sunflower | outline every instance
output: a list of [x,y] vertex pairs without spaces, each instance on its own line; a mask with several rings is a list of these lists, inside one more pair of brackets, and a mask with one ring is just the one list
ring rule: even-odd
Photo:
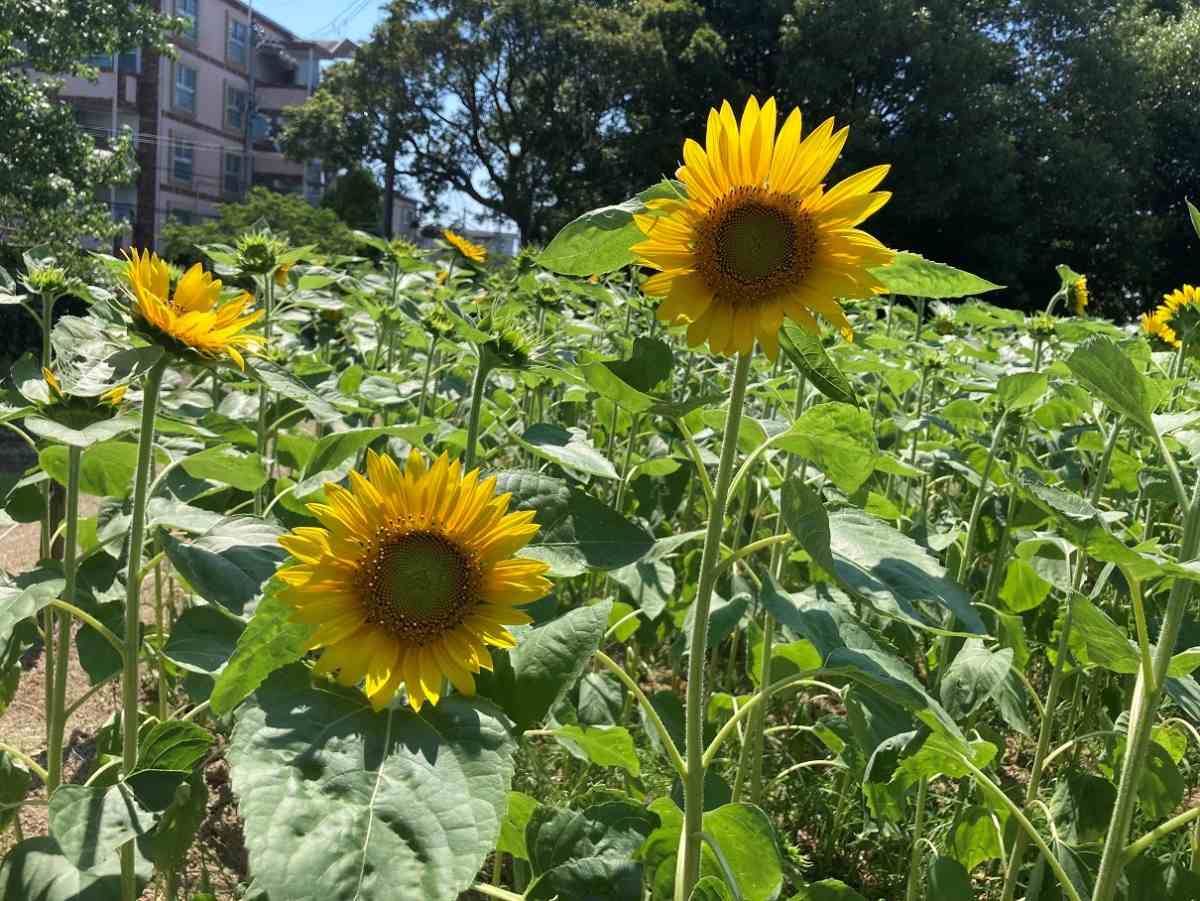
[[663,322],[688,324],[687,341],[693,348],[707,341],[714,353],[750,352],[757,337],[770,359],[777,357],[779,328],[787,316],[814,334],[820,332],[814,314],[819,314],[847,335],[851,328],[836,298],[869,296],[886,290],[869,270],[889,263],[895,254],[857,226],[886,203],[891,193],[873,191],[890,169],[885,164],[859,172],[827,190],[823,182],[847,139],[847,127],[836,132],[831,118],[801,139],[801,111],[793,109],[776,136],[776,103],[772,97],[762,106],[751,96],[738,123],[728,101],[708,115],[706,147],[689,138],[683,148],[684,165],[676,171],[688,196],[650,200],[650,213],[633,217],[647,239],[631,248],[643,265],[660,271],[646,280],[642,289],[648,296],[664,298],[656,314]]
[[1142,329],[1146,334],[1157,338],[1171,347],[1178,348],[1184,344],[1193,345],[1200,336],[1200,289],[1194,286],[1185,284],[1179,289],[1164,296],[1164,301],[1151,313],[1146,313],[1141,316]]
[[276,270],[273,277],[276,285],[282,288],[286,288],[288,281],[288,274],[293,264],[281,264]]
[[476,264],[483,264],[487,258],[487,251],[485,247],[473,243],[449,229],[443,229],[443,236],[446,241],[467,259]]
[[147,251],[140,254],[135,248],[127,258],[126,275],[132,287],[136,303],[135,315],[156,337],[165,338],[175,350],[181,345],[211,359],[226,354],[243,370],[245,364],[239,349],[253,350],[263,343],[262,337],[241,333],[263,316],[263,311],[245,312],[254,300],[248,292],[223,305],[219,303],[222,283],[216,280],[197,263],[180,277],[173,298],[170,294],[170,275],[168,267],[157,255]]
[[323,527],[300,527],[279,540],[298,562],[281,569],[282,598],[294,607],[293,620],[318,626],[308,647],[323,650],[314,671],[337,674],[338,682],[350,686],[365,678],[365,693],[375,710],[387,706],[403,681],[413,710],[438,702],[444,676],[464,695],[474,694],[474,672],[492,667],[488,646],[511,648],[516,643],[507,626],[531,622],[528,616],[514,607],[542,598],[550,589],[544,562],[511,557],[537,533],[533,512],[507,512],[511,495],[495,493],[495,477],[480,480],[478,469],[463,475],[460,463],[442,455],[431,465],[414,449],[403,472],[389,456],[368,453],[366,478],[352,471],[350,490],[333,483],[324,487],[328,503],[308,505]]
[[1085,310],[1089,303],[1089,295],[1087,285],[1087,280],[1085,276],[1081,276],[1070,285],[1069,293],[1075,315],[1081,318],[1085,315]]

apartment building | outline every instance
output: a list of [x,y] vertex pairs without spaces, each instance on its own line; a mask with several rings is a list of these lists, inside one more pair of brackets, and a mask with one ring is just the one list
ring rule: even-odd
[[183,17],[189,26],[176,37],[176,58],[141,50],[92,61],[102,70],[98,82],[69,78],[60,95],[76,109],[79,122],[103,144],[114,131],[129,126],[135,137],[140,172],[136,184],[116,188],[110,197],[114,217],[131,222],[133,244],[152,247],[168,216],[189,223],[216,216],[218,203],[240,199],[253,185],[302,195],[315,204],[323,191],[324,175],[319,161],[295,162],[285,158],[275,138],[284,108],[303,102],[318,86],[322,61],[350,56],[355,48],[353,42],[304,40],[240,0],[159,0],[163,12]]

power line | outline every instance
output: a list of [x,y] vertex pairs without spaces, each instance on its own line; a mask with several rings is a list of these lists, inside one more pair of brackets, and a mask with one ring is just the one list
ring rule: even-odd
[[310,39],[326,33],[336,33],[344,28],[370,4],[370,0],[351,0],[343,10],[321,29],[311,34]]

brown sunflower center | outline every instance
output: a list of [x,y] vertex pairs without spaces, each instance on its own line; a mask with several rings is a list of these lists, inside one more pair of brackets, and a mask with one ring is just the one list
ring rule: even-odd
[[362,570],[361,591],[369,622],[385,626],[398,638],[420,644],[440,636],[459,625],[476,602],[479,591],[480,567],[474,557],[443,536],[434,532],[412,532],[382,541],[369,553]]
[[730,192],[717,203],[698,227],[694,250],[701,276],[718,298],[734,305],[757,305],[801,284],[811,270],[817,251],[818,235],[815,223],[793,198],[752,187],[740,187]]

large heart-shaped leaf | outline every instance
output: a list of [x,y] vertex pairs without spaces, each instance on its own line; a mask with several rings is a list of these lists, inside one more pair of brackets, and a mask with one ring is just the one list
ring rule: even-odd
[[486,703],[453,696],[417,713],[398,706],[376,714],[359,693],[325,686],[311,687],[308,669],[298,664],[274,672],[239,715],[228,754],[256,885],[269,895],[299,901],[382,901],[399,898],[453,901],[469,886],[497,839],[513,771],[514,743],[499,712]]

